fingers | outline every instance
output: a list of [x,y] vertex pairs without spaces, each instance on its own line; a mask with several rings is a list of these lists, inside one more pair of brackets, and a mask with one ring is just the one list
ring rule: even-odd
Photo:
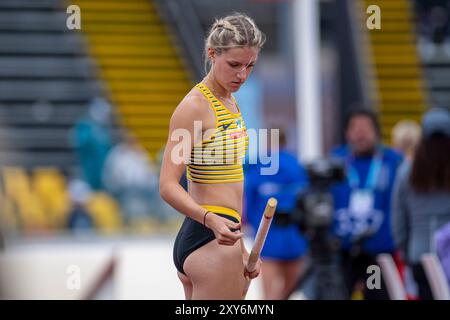
[[221,225],[219,229],[215,232],[218,243],[222,245],[227,245],[231,246],[235,244],[238,240],[242,238],[243,234],[240,230],[240,223],[236,223],[227,219],[223,218],[223,225]]
[[253,279],[257,277],[258,277],[258,276],[260,272],[259,270],[256,270],[254,271],[250,273],[249,273],[248,277],[251,279]]
[[259,275],[260,271],[259,269],[256,269],[250,272],[246,270],[245,269],[244,276],[247,280],[248,280],[256,278]]
[[251,269],[251,271],[247,269],[247,266],[245,266],[244,271],[244,276],[248,276],[251,280],[252,279],[258,276],[260,272],[261,268],[261,265],[258,263],[252,271]]
[[239,230],[241,229],[241,225],[240,223],[236,223],[232,221],[228,220],[225,220],[225,223],[230,230],[233,231]]
[[217,239],[219,244],[224,245],[228,245],[232,246],[233,245],[241,238],[242,238],[243,234],[242,232],[238,231],[233,232],[228,230],[221,230],[218,232],[218,236],[216,236]]
[[261,269],[261,261],[259,258],[258,261],[256,265],[254,270],[250,271],[247,270],[247,266],[244,267],[244,275],[248,280],[248,278],[251,279],[257,278],[260,273]]

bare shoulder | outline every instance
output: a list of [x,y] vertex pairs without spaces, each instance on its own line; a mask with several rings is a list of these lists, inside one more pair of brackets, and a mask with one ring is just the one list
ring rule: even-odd
[[172,119],[176,120],[180,118],[185,119],[190,121],[197,120],[204,120],[208,117],[209,113],[209,103],[203,95],[198,91],[193,89],[188,93],[178,105],[175,110],[172,116]]

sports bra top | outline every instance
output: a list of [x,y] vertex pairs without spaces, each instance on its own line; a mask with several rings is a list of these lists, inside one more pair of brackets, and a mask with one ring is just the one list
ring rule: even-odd
[[208,100],[215,113],[216,122],[214,131],[210,137],[203,137],[201,142],[196,143],[192,149],[189,161],[186,168],[188,180],[198,183],[210,184],[217,183],[240,182],[244,180],[243,169],[242,165],[248,145],[248,136],[244,121],[238,106],[238,113],[234,113],[227,109],[223,103],[213,95],[211,91],[203,84],[199,83],[195,87],[200,90]]

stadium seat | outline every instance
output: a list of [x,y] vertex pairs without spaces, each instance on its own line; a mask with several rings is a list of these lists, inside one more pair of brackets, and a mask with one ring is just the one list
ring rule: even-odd
[[5,193],[5,197],[12,202],[12,206],[17,209],[17,214],[20,218],[21,228],[26,232],[35,232],[48,230],[50,225],[48,217],[45,213],[41,204],[40,199],[33,191],[29,177],[27,173],[23,168],[17,167],[4,167],[2,171]]
[[88,211],[90,212],[93,218],[95,224],[99,232],[109,233],[113,233],[118,231],[122,226],[122,221],[119,207],[115,200],[111,196],[106,193],[102,192],[96,192],[91,195],[88,201],[86,206]]
[[39,197],[49,219],[50,226],[55,229],[63,228],[67,219],[67,214],[69,209],[70,203],[66,189],[66,182],[65,178],[57,168],[47,167],[38,167],[33,172],[33,187],[35,194]]

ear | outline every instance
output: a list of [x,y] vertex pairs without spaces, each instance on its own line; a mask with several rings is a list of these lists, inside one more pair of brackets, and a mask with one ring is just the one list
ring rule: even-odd
[[210,62],[214,62],[214,61],[216,54],[215,56],[215,51],[214,49],[210,47],[209,49],[208,47],[208,58],[212,61]]

